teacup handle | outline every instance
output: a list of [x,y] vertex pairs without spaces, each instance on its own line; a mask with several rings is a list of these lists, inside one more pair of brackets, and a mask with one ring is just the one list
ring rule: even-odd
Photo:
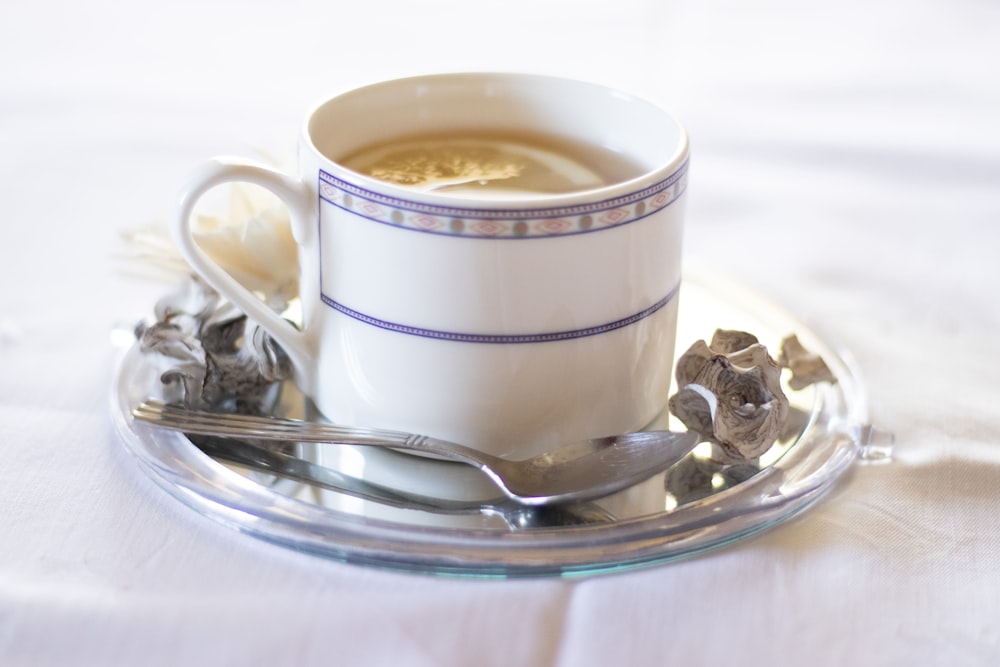
[[191,229],[192,214],[199,199],[211,188],[230,182],[247,182],[261,186],[277,196],[289,209],[293,236],[300,246],[307,242],[310,198],[308,189],[303,182],[263,165],[234,158],[216,158],[203,165],[193,173],[181,191],[180,201],[176,209],[171,230],[181,253],[196,273],[212,287],[255,321],[279,343],[293,361],[298,378],[305,379],[313,356],[304,334],[279,316],[259,298],[229,275],[198,246]]

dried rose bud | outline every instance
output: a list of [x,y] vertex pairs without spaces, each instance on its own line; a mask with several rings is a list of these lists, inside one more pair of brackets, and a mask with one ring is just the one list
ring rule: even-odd
[[669,410],[688,427],[719,447],[725,455],[736,461],[757,458],[772,446],[782,431],[789,409],[789,403],[780,386],[781,368],[753,335],[744,332],[720,330],[714,335],[710,345],[699,339],[677,362],[676,375],[679,391],[669,401]]

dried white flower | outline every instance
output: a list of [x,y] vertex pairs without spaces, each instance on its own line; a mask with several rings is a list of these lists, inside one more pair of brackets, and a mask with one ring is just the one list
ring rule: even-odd
[[290,299],[297,295],[299,273],[297,246],[292,234],[287,210],[276,197],[265,190],[235,183],[231,186],[228,215],[224,216],[197,215],[192,228],[195,239],[203,250],[246,288],[262,295],[275,310],[281,311]]
[[[292,235],[288,211],[276,196],[260,187],[241,183],[228,185],[228,202],[222,214],[197,214],[191,228],[200,247],[225,270],[248,289],[259,294],[276,311],[283,311],[290,300],[297,296],[299,267],[297,246]],[[192,271],[173,243],[165,224],[157,223],[123,233],[128,258],[132,260],[132,269],[145,276],[173,283],[182,282]]]

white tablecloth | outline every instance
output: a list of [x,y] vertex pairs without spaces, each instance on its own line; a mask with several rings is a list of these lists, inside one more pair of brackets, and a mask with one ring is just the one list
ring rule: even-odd
[[[1000,368],[995,349],[1000,322],[1000,5],[982,0],[846,0],[836,3],[645,0],[281,2],[63,2],[5,2],[0,9],[0,285],[0,665],[349,664],[554,666],[674,664],[849,665],[1000,665]],[[693,145],[686,256],[771,297],[853,352],[867,379],[874,422],[897,436],[892,464],[856,467],[828,498],[798,518],[750,539],[690,559],[622,574],[570,580],[474,581],[385,572],[300,554],[237,534],[177,503],[141,472],[116,438],[108,413],[114,330],[143,318],[165,286],[126,274],[119,233],[166,217],[184,174],[208,155],[266,150],[289,153],[305,107],[332,91],[406,74],[478,69],[544,72],[594,80],[647,96],[674,111],[689,126]]]

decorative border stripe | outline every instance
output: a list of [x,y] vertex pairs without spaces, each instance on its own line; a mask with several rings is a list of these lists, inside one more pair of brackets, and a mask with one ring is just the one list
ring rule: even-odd
[[571,330],[533,334],[480,334],[452,332],[420,328],[382,320],[352,309],[321,293],[321,299],[328,306],[341,313],[364,323],[394,332],[448,341],[493,344],[519,344],[563,341],[602,334],[631,325],[657,312],[675,298],[679,290],[679,283],[663,298],[644,310],[621,319],[600,325]]
[[472,238],[518,239],[589,233],[634,222],[650,215],[676,201],[686,189],[688,164],[686,160],[675,172],[665,179],[636,192],[598,202],[569,206],[526,209],[496,209],[433,205],[388,196],[356,186],[320,170],[318,190],[320,199],[332,205],[378,223],[421,232]]

